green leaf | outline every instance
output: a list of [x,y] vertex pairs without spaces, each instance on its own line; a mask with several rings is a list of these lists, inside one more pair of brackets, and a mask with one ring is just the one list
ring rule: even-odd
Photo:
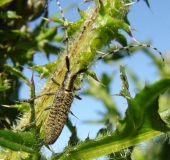
[[39,73],[40,74],[40,78],[48,78],[50,76],[50,72],[51,73],[55,70],[57,63],[58,62],[50,62],[45,65],[43,66],[36,65],[30,68],[33,70]]
[[11,150],[18,151],[22,150],[23,151],[30,153],[36,153],[37,155],[37,151],[33,149],[33,148],[37,147],[35,146],[36,144],[36,140],[33,134],[29,132],[21,132],[15,133],[11,131],[5,130],[0,130],[0,146],[11,149]]
[[87,69],[86,74],[95,80],[99,82],[98,78],[97,77],[96,73],[90,70],[88,70]]
[[118,33],[118,36],[117,34],[116,39],[121,45],[126,46],[128,45],[126,37],[122,34]]
[[10,88],[10,86],[0,86],[0,91],[2,91],[6,90]]
[[75,159],[92,159],[112,153],[128,147],[143,141],[145,141],[166,132],[166,133],[170,132],[170,127],[163,121],[158,112],[158,99],[159,95],[166,91],[166,90],[170,88],[170,78],[166,78],[158,81],[151,85],[146,86],[140,93],[138,93],[134,99],[127,99],[128,107],[126,111],[126,115],[123,119],[119,119],[116,131],[98,139],[86,141],[76,147],[70,149],[63,155],[57,155],[63,157],[64,155],[68,160]]
[[22,18],[22,17],[17,15],[16,12],[12,11],[8,11],[4,13],[1,12],[0,17],[0,19],[15,19]]
[[7,69],[5,70],[9,70],[7,71],[11,73],[10,74],[14,75],[19,78],[25,83],[28,85],[29,85],[29,79],[28,81],[27,77],[26,77],[21,73],[23,72],[21,72],[15,68],[7,64],[6,64],[3,66]]
[[57,27],[55,26],[48,28],[43,28],[41,34],[34,39],[38,42],[41,42],[41,40],[46,40],[44,39],[52,40],[55,35],[56,35],[56,31]]
[[29,103],[23,102],[22,104],[8,105],[2,105],[3,107],[14,108],[18,108],[16,109],[20,110],[20,112],[24,112],[29,111],[30,107],[31,107]]
[[0,0],[0,7],[2,7],[13,1],[14,0]]

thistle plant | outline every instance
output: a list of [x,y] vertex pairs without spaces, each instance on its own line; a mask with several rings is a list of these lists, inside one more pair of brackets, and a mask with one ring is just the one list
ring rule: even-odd
[[[25,8],[29,11],[19,10],[21,4],[16,1],[10,1],[4,0],[0,5],[2,12],[1,20],[3,24],[0,30],[2,35],[0,49],[2,53],[1,74],[1,84],[0,88],[3,95],[1,101],[2,107],[1,114],[8,112],[16,107],[20,111],[20,115],[16,109],[13,115],[9,114],[1,120],[0,141],[1,150],[0,154],[0,158],[5,159],[30,159],[92,159],[105,156],[109,159],[117,158],[123,153],[129,152],[125,158],[130,157],[135,145],[139,143],[163,134],[168,134],[170,130],[169,121],[169,110],[168,105],[162,102],[162,99],[168,99],[169,93],[168,91],[170,83],[168,76],[144,87],[132,98],[130,91],[129,92],[128,74],[136,86],[138,85],[140,80],[131,72],[126,71],[126,67],[120,65],[120,80],[122,83],[122,89],[117,95],[125,98],[128,105],[124,118],[118,118],[120,114],[116,105],[113,101],[110,93],[109,85],[111,78],[104,74],[100,81],[95,73],[90,67],[94,65],[97,60],[103,60],[107,63],[109,61],[116,61],[122,59],[126,56],[131,56],[130,52],[134,53],[136,46],[132,51],[128,48],[123,48],[126,52],[115,52],[115,48],[109,47],[112,41],[115,40],[124,47],[129,46],[126,39],[125,35],[119,31],[123,29],[131,38],[135,40],[131,32],[132,28],[127,19],[127,15],[131,6],[134,2],[130,0],[94,0],[93,4],[85,11],[78,9],[81,18],[74,22],[72,22],[55,17],[49,17],[45,9],[46,1],[25,3]],[[35,123],[33,123],[45,107],[51,106],[54,96],[45,96],[35,99],[35,92],[34,75],[31,80],[22,74],[22,66],[27,64],[31,70],[38,73],[40,77],[47,79],[42,88],[38,96],[51,92],[55,92],[59,87],[51,80],[51,77],[61,84],[67,71],[65,59],[67,55],[70,62],[70,72],[75,73],[84,67],[89,69],[76,79],[75,86],[81,86],[85,77],[89,76],[92,80],[84,94],[98,97],[105,105],[107,112],[103,117],[100,122],[105,123],[105,127],[99,130],[95,138],[91,140],[87,134],[86,140],[80,140],[76,126],[73,126],[69,118],[66,124],[71,133],[70,140],[64,150],[57,154],[52,154],[50,158],[45,157],[41,152],[43,146],[49,147],[43,140],[44,136],[44,131],[49,111],[44,111]],[[58,58],[54,62],[50,62],[43,66],[39,66],[33,63],[34,52],[40,51],[48,57],[50,53],[57,54]],[[31,102],[23,101],[17,104],[12,101],[18,100],[18,92],[20,80],[30,86],[30,96]],[[168,75],[163,66],[165,62],[154,53],[150,52],[145,47],[144,51],[153,58],[155,64],[161,72],[161,74]],[[32,31],[28,30],[27,23],[39,17],[43,14],[40,24]],[[68,42],[65,42],[65,36],[58,33],[59,28],[68,31]],[[165,112],[158,113],[160,101],[167,106]],[[61,48],[54,45],[50,42],[66,43],[66,47],[62,48],[62,53],[60,53]],[[56,26],[47,26],[51,22],[56,22]],[[8,58],[11,60],[11,64],[5,64]],[[11,11],[12,4],[15,4],[15,9]],[[105,57],[100,54],[112,53]],[[17,86],[16,91],[12,86]],[[167,95],[162,95],[165,91]],[[101,84],[106,85],[103,88]],[[15,126],[11,124],[15,122]],[[145,2],[149,5],[148,1]]]

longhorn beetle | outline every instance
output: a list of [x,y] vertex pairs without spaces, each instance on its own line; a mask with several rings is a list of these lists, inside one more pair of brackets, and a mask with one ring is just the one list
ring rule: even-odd
[[54,95],[54,99],[51,106],[49,106],[43,109],[37,118],[33,122],[28,125],[23,127],[23,128],[31,125],[37,121],[41,115],[45,110],[50,110],[47,121],[46,122],[44,136],[44,142],[48,144],[52,144],[56,141],[60,134],[66,122],[68,117],[68,113],[71,112],[70,109],[72,103],[75,97],[76,98],[80,100],[82,99],[77,95],[73,92],[81,89],[81,87],[77,88],[74,85],[75,79],[76,81],[77,76],[87,71],[90,67],[92,65],[97,61],[104,58],[106,56],[110,54],[112,54],[122,50],[125,50],[130,48],[139,47],[139,46],[151,48],[155,50],[161,55],[163,61],[164,63],[164,59],[161,52],[156,48],[152,46],[144,44],[140,44],[136,45],[123,47],[112,51],[103,55],[99,57],[91,63],[88,66],[81,69],[75,73],[71,73],[70,70],[70,61],[68,55],[68,33],[66,28],[67,26],[63,11],[58,0],[56,0],[57,3],[59,7],[64,23],[66,44],[66,48],[67,54],[65,58],[66,66],[67,70],[65,74],[64,79],[61,85],[53,78],[50,79],[59,87],[56,91],[57,92],[51,92],[40,95],[31,99],[26,101],[31,101],[40,97]]

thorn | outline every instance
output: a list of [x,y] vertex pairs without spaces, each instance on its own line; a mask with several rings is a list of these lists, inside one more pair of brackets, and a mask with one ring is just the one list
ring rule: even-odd
[[103,84],[99,81],[102,86],[106,87],[107,86]]
[[80,5],[85,4],[83,3],[94,1],[92,0],[85,0],[78,5]]
[[134,28],[130,26],[130,29],[133,31],[137,31],[140,32]]
[[81,12],[80,8],[77,7],[78,12]]
[[54,20],[43,17],[41,18],[49,22],[54,22]]
[[12,106],[6,105],[1,105],[1,106],[9,108],[12,108]]
[[90,140],[89,136],[90,132],[89,131],[87,138],[86,137],[85,141],[89,141]]
[[130,34],[130,36],[136,43],[140,45],[140,43],[134,38],[132,34]]
[[125,4],[122,6],[127,6],[136,4],[138,2],[133,2]]
[[24,68],[31,70],[31,67],[24,66],[20,65],[23,69]]
[[34,70],[33,70],[31,79],[31,83],[34,84]]
[[[94,79],[98,82],[100,82],[100,81],[97,77]],[[103,83],[103,85],[104,85],[104,84]]]
[[75,116],[71,110],[70,109],[70,114],[71,114],[79,120],[81,120],[79,118]]
[[102,54],[104,55],[105,53],[101,51],[96,50],[97,53]]

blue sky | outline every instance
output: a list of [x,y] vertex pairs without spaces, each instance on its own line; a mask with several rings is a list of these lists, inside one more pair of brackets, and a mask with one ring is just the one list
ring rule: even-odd
[[[139,41],[137,42],[143,42],[149,39],[153,42],[150,44],[156,47],[163,53],[164,57],[170,49],[170,11],[169,9],[170,5],[170,1],[166,0],[158,0],[150,1],[151,10],[147,7],[143,0],[140,1],[140,2],[132,6],[128,17],[132,27],[136,30],[132,32],[134,37]],[[94,138],[98,130],[104,126],[103,124],[99,125],[93,125],[83,124],[82,121],[90,119],[100,119],[100,117],[97,113],[97,111],[105,112],[104,108],[101,102],[97,100],[87,96],[81,96],[83,100],[81,101],[75,100],[72,106],[71,110],[79,119],[74,118],[76,117],[70,116],[73,123],[77,126],[78,131],[78,135],[83,141],[90,132],[90,138]],[[152,61],[144,54],[141,53],[143,52],[139,52],[133,56],[124,59],[124,63],[127,64],[128,69],[133,69],[143,82],[143,86],[147,82],[151,83],[157,80],[159,78],[156,76],[157,70],[152,65]],[[115,70],[117,74],[115,78],[114,83],[112,83],[111,88],[114,88],[114,94],[119,92],[121,88],[121,85],[119,77],[119,70],[118,66],[111,66],[103,65],[102,61],[97,63],[98,68],[92,67],[100,78],[101,73],[107,70],[109,74],[113,73]],[[55,144],[51,147],[55,152],[59,152],[63,147],[67,145],[70,134],[69,130],[65,127]],[[62,7],[64,8],[70,4],[74,3],[82,9],[86,9],[91,3],[83,4],[79,6],[82,0],[61,0],[60,2]],[[73,21],[79,19],[79,16],[76,7],[65,13],[65,17],[69,20]],[[127,106],[126,100],[121,97],[114,97],[121,111],[123,114]],[[49,61],[42,54],[35,54],[35,62],[41,66]],[[20,92],[20,98],[22,99],[29,98],[29,88],[26,86],[24,84]],[[49,5],[49,10],[51,15],[58,12],[58,7],[55,1],[52,1]],[[42,86],[44,81],[38,79],[36,82],[37,86]],[[25,69],[24,74],[30,77],[31,73]],[[58,57],[51,56],[50,61],[54,61]],[[135,90],[131,86],[130,90],[132,94],[135,94]],[[128,35],[126,35],[129,43],[133,41]],[[84,91],[87,86],[86,82],[83,87]],[[35,26],[37,22],[34,22],[31,26]],[[156,51],[155,54],[159,55]],[[118,86],[115,89],[115,85]],[[27,95],[23,94],[27,92]]]

